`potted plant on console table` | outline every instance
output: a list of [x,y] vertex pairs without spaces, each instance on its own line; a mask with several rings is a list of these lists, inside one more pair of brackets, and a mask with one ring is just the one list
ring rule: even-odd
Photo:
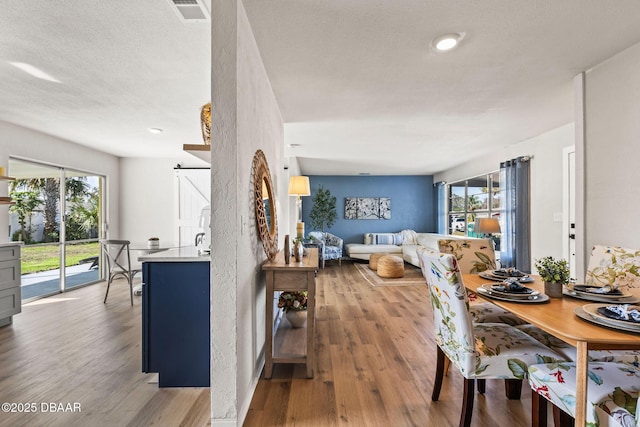
[[544,283],[545,289],[545,293],[550,297],[562,297],[563,286],[569,282],[570,272],[568,264],[566,260],[562,259],[557,260],[550,256],[535,260],[535,266]]
[[279,308],[282,308],[288,320],[294,328],[300,328],[305,326],[307,319],[307,291],[285,291],[280,294],[278,305]]

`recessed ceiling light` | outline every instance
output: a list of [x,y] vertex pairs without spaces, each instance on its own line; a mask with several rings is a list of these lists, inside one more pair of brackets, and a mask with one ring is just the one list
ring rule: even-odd
[[8,62],[12,65],[17,68],[18,68],[34,77],[45,80],[57,83],[62,83],[58,80],[45,72],[30,64],[21,62]]
[[464,33],[451,33],[449,34],[443,35],[436,38],[432,41],[432,45],[435,50],[439,52],[444,52],[449,51],[457,47],[460,42],[464,37]]
[[148,131],[151,133],[155,134],[159,134],[163,132],[163,129],[159,128],[148,128]]

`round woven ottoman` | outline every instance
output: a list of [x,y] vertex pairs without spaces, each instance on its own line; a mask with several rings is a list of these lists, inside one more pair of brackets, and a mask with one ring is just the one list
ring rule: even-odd
[[397,256],[393,255],[386,255],[378,259],[377,265],[377,273],[379,277],[386,278],[402,278],[404,275],[404,263],[403,259]]
[[378,266],[378,262],[381,257],[386,255],[390,255],[387,253],[374,253],[370,255],[369,262],[369,268],[374,271],[377,270]]

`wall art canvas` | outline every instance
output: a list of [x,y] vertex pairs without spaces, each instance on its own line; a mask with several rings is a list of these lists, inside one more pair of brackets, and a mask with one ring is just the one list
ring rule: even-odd
[[391,198],[379,198],[379,211],[380,219],[390,220],[391,218]]
[[346,198],[345,199],[345,219],[357,219],[357,201],[358,199],[354,197],[348,197]]
[[391,198],[363,198],[349,197],[345,199],[345,219],[391,219]]

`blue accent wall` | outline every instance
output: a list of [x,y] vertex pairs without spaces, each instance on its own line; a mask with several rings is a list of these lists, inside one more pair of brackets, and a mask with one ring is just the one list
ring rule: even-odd
[[[330,190],[331,194],[336,197],[336,206],[338,218],[332,228],[324,230],[343,238],[345,243],[363,243],[363,233],[374,232],[398,232],[404,229],[412,229],[418,232],[436,232],[437,224],[437,209],[436,204],[437,192],[433,185],[433,175],[416,175],[414,176],[310,176],[311,196],[302,198],[303,210],[303,220],[305,224],[305,235],[313,231],[309,217],[310,211],[313,205],[313,198],[320,185]],[[346,197],[391,197],[391,220],[345,220],[344,206]]]

